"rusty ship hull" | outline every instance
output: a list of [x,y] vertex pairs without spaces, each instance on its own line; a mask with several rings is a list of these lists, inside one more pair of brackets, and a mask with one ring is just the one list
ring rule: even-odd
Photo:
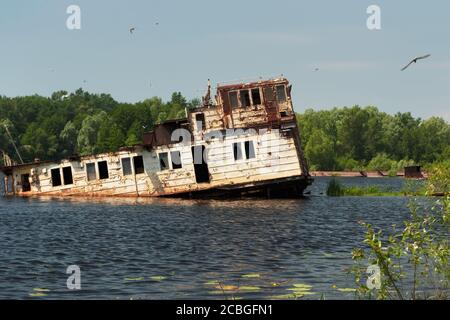
[[202,106],[186,112],[186,118],[161,123],[143,137],[143,144],[132,147],[123,148],[118,151],[86,156],[75,156],[62,160],[13,165],[1,168],[4,176],[1,182],[5,195],[31,196],[136,197],[182,197],[197,198],[247,197],[292,198],[301,197],[305,188],[312,182],[302,148],[300,134],[292,104],[289,82],[283,78],[262,81],[218,86],[214,104],[209,93],[204,97]]

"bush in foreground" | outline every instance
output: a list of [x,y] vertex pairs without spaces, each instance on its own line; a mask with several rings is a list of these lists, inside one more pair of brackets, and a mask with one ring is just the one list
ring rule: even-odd
[[[366,229],[364,247],[354,249],[351,256],[355,262],[352,272],[355,278],[357,296],[363,298],[392,299],[449,299],[450,268],[448,263],[449,253],[448,243],[450,227],[450,166],[441,165],[435,167],[430,173],[430,178],[427,183],[427,194],[432,195],[441,192],[445,196],[438,198],[431,197],[414,199],[409,203],[410,215],[399,230],[395,225],[388,235],[382,230],[378,230],[369,223],[360,222]],[[364,276],[369,266],[376,266],[380,271],[379,277],[370,279],[378,279],[378,284],[366,281]]]

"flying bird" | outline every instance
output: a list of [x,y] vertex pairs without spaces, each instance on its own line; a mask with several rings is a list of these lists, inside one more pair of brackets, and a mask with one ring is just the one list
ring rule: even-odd
[[410,61],[406,66],[401,69],[401,71],[403,71],[407,69],[408,67],[414,63],[417,63],[418,60],[420,60],[428,58],[432,55],[428,54],[426,55],[417,57]]
[[133,33],[136,29],[137,28],[133,27],[129,29],[130,34],[134,34]]

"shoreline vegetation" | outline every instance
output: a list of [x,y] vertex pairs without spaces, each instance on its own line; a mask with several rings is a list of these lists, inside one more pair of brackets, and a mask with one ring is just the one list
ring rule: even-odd
[[[391,178],[399,177],[401,178],[405,177],[405,172],[399,172],[391,173],[379,171],[310,171],[311,176],[316,177],[353,177],[376,178],[380,178],[384,177]],[[421,170],[421,174],[423,178],[427,178],[427,172]]]
[[401,189],[397,190],[391,187],[381,186],[375,184],[362,186],[348,185],[343,184],[339,177],[333,176],[328,183],[326,193],[327,196],[335,197],[344,196],[410,196],[433,197],[450,197],[450,161],[446,161],[441,163],[436,164],[432,167],[427,175],[427,179],[405,179],[405,184]]
[[338,178],[334,177],[328,182],[326,193],[326,195],[331,197],[350,196],[364,196],[387,197],[415,196],[424,197],[428,196],[431,197],[444,197],[449,195],[448,189],[438,188],[434,192],[430,193],[429,189],[427,189],[428,180],[409,180],[403,188],[399,190],[396,190],[391,187],[388,187],[376,185],[356,186],[352,185],[353,186],[344,185]]
[[377,196],[381,197],[398,196],[426,196],[426,191],[424,182],[420,180],[408,181],[405,187],[400,190],[394,190],[393,188],[376,185],[358,186],[351,185],[353,186],[344,185],[338,178],[334,177],[328,182],[326,193],[326,195],[331,197],[348,196]]

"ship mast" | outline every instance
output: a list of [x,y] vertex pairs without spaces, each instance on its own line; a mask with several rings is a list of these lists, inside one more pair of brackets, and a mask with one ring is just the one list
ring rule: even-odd
[[211,82],[209,78],[208,80],[208,84],[207,91],[204,97],[202,97],[203,102],[203,106],[206,107],[212,106],[211,105]]
[[16,152],[22,164],[24,163],[24,162],[20,154],[12,136],[6,123],[3,123],[4,129],[5,127],[6,132],[9,137],[12,144],[13,145]]

